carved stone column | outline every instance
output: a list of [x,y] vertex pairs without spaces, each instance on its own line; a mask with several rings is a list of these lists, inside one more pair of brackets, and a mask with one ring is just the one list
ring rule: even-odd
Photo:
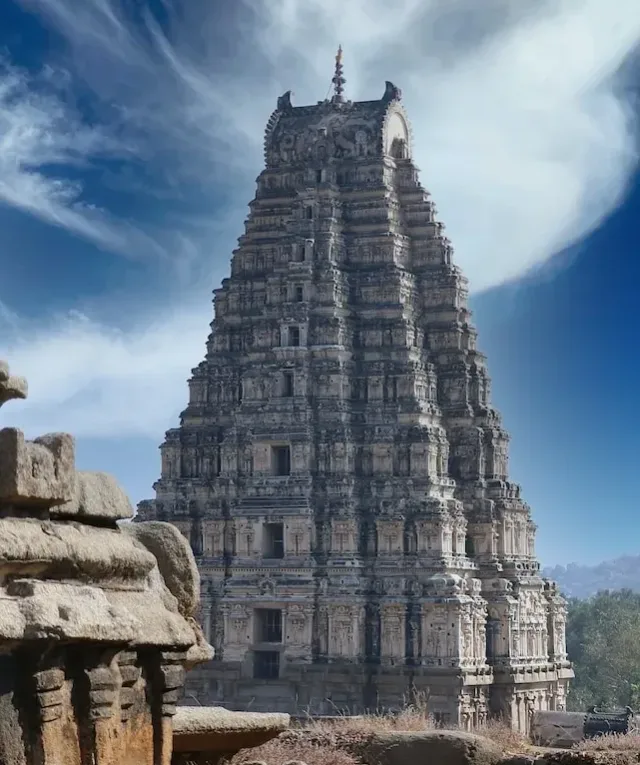
[[64,729],[66,720],[62,720],[69,694],[65,692],[65,674],[61,655],[53,656],[49,655],[36,662],[36,670],[33,675],[40,726],[40,736],[36,743],[37,755],[48,765],[81,765],[81,756],[79,742],[66,735]]
[[136,689],[135,687],[141,676],[141,668],[136,664],[137,660],[137,653],[133,651],[124,651],[118,655],[118,666],[120,674],[120,712],[121,720],[124,724],[130,719],[135,699]]
[[95,765],[111,765],[116,757],[120,754],[124,755],[126,750],[122,743],[121,716],[115,712],[120,684],[120,674],[114,659],[118,649],[112,649],[98,654],[89,654],[84,674],[88,682],[88,721]]
[[154,751],[157,758],[153,765],[170,765],[172,749],[172,719],[176,712],[176,707],[181,695],[185,679],[185,672],[186,652],[162,651],[153,653],[149,659],[149,675],[151,680],[148,695],[152,711],[154,734]]

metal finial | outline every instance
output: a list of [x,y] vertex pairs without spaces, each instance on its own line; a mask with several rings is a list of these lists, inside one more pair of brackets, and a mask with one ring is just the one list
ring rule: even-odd
[[333,102],[343,102],[343,87],[346,81],[343,75],[342,57],[343,51],[340,44],[335,59],[335,72],[332,81],[334,88]]

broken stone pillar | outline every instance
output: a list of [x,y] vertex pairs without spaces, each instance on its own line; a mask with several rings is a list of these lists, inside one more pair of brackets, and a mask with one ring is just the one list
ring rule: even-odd
[[[172,753],[172,723],[187,667],[210,659],[213,653],[195,619],[200,589],[198,572],[189,544],[174,526],[158,522],[118,525],[133,516],[132,506],[113,478],[105,474],[75,471],[73,437],[63,433],[49,434],[29,442],[17,428],[0,429],[0,765],[170,765]],[[11,377],[7,366],[0,362],[0,403],[26,396],[26,381]]]

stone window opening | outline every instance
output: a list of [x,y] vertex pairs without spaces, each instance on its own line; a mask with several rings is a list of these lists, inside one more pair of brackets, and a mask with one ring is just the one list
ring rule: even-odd
[[318,184],[323,183],[324,179],[324,170],[320,169],[316,169],[316,181]]
[[450,714],[446,712],[440,711],[433,711],[433,717],[434,721],[437,727],[443,727],[450,722]]
[[242,380],[241,379],[238,383],[237,390],[237,397],[238,403],[242,403],[243,399],[244,389],[244,384]]
[[204,551],[203,546],[203,541],[202,524],[200,520],[196,518],[191,521],[189,540],[194,556],[198,556],[203,555]]
[[274,474],[278,476],[286,476],[290,475],[291,469],[291,461],[290,446],[286,445],[287,446],[276,446],[272,447],[272,463]]
[[369,383],[368,379],[364,378],[360,380],[359,394],[358,398],[367,403],[369,399]]
[[389,346],[393,344],[393,337],[392,330],[388,329],[384,331],[383,336],[383,343],[381,343],[385,346]]
[[279,678],[280,670],[280,655],[278,651],[256,651],[254,654],[254,678],[267,680]]
[[397,399],[397,378],[393,377],[391,378],[386,378],[384,383],[383,390],[383,403],[395,402]]
[[294,397],[294,373],[289,371],[283,373],[282,386],[282,393],[283,397]]
[[403,551],[410,554],[417,553],[418,546],[417,541],[417,535],[416,530],[413,524],[408,524],[404,530],[403,539]]
[[300,328],[296,326],[290,326],[288,329],[288,335],[289,345],[295,347],[299,347],[300,345],[301,335]]
[[473,538],[466,534],[465,539],[465,555],[470,558],[475,555]]
[[282,523],[266,523],[263,528],[263,557],[271,559],[280,559],[284,558],[284,527]]
[[305,239],[304,248],[304,255],[303,260],[308,261],[312,260],[314,256],[315,240],[313,239]]
[[282,627],[282,611],[278,609],[257,609],[255,612],[255,628],[256,630],[255,639],[257,643],[282,643],[283,630]]
[[313,219],[314,215],[313,211],[313,207],[310,205],[305,208],[305,215],[306,219],[311,220]]
[[295,302],[304,302],[304,287],[301,283],[294,286],[294,296]]

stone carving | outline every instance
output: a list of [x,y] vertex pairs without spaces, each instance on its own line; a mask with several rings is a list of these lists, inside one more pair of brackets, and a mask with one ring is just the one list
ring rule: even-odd
[[[52,433],[29,442],[17,428],[0,429],[0,562],[4,574],[0,588],[0,630],[2,687],[0,691],[0,762],[10,765],[80,765],[84,762],[155,762],[170,765],[172,746],[171,721],[184,684],[185,667],[212,659],[212,653],[195,618],[201,581],[190,546],[174,526],[157,521],[119,528],[116,521],[132,519],[132,507],[114,479],[102,473],[76,473],[72,436]],[[4,400],[26,396],[26,384],[9,376],[7,364],[0,363]]]
[[291,99],[292,91],[289,90],[277,99],[277,107],[278,111],[284,112],[288,111],[292,108],[292,104]]
[[361,616],[359,607],[336,605],[329,608],[329,651],[330,655],[337,658],[352,659],[357,657],[360,642],[359,637],[361,622]]
[[385,91],[383,96],[383,100],[386,101],[400,100],[402,96],[402,91],[390,81],[386,81],[385,86]]
[[401,604],[391,604],[383,607],[381,618],[381,657],[388,663],[402,662],[405,654],[405,607]]
[[[519,489],[508,477],[508,437],[490,400],[490,378],[469,319],[467,281],[453,262],[453,250],[412,160],[412,133],[399,88],[387,81],[382,99],[359,102],[335,97],[309,106],[292,106],[290,92],[281,97],[265,131],[265,164],[229,274],[216,294],[215,315],[205,361],[194,370],[180,428],[167,432],[156,502],[141,504],[146,519],[170,517],[180,529],[189,521],[180,503],[197,501],[206,531],[201,573],[220,593],[207,619],[224,624],[221,660],[209,666],[197,691],[200,702],[233,695],[237,708],[273,710],[273,680],[279,683],[282,711],[327,713],[326,698],[354,711],[395,704],[415,690],[432,691],[432,711],[464,724],[493,710],[527,729],[512,703],[522,685],[563,694],[572,672],[566,656],[563,599],[540,578],[534,555],[535,526]],[[219,522],[224,501],[226,529],[236,537],[225,555],[207,559],[207,524]],[[265,606],[272,636],[283,637],[277,651],[263,653],[252,626]],[[196,446],[202,460],[220,467],[205,479],[190,467]],[[295,605],[310,609],[304,627]],[[274,590],[265,593],[263,580],[274,582]],[[187,532],[196,549],[197,535]]]
[[353,520],[342,521],[334,520],[331,526],[332,530],[331,543],[331,552],[337,555],[356,552],[357,523]]

